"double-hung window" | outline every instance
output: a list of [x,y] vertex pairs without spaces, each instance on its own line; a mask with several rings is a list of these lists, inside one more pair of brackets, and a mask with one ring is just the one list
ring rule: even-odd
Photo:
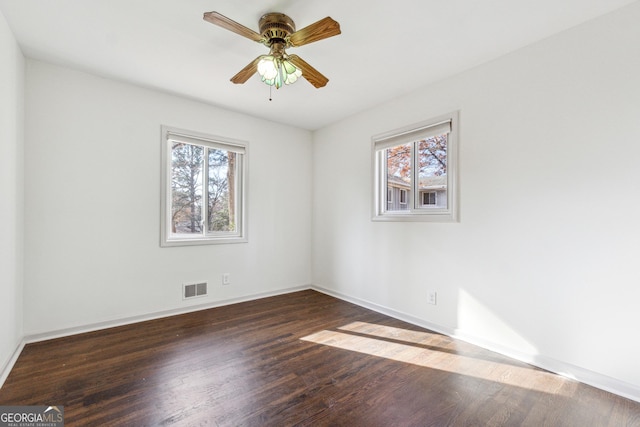
[[373,137],[373,175],[374,186],[373,209],[373,219],[383,221],[457,221],[457,145],[457,112]]
[[169,246],[246,242],[246,187],[247,143],[163,126],[162,131],[162,185],[161,246]]

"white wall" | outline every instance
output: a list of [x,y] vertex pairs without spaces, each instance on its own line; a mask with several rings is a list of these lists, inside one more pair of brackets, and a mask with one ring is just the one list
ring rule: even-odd
[[[25,187],[25,290],[25,335],[42,333],[205,304],[264,293],[274,293],[310,283],[311,132],[268,122],[199,103],[28,59],[26,76]],[[249,243],[242,244],[163,248],[159,247],[160,213],[160,128],[162,124],[249,142],[248,211]],[[208,280],[210,284],[209,296],[184,302],[181,297],[181,283]],[[231,285],[221,286],[221,273],[230,273]]]
[[[640,288],[640,197],[640,2],[474,69],[318,131],[314,134],[313,247],[313,284],[358,301],[364,301],[520,357],[589,377],[591,372],[604,385],[640,399],[640,343],[638,339]],[[371,136],[456,110],[460,110],[461,160],[461,221],[457,224],[371,222]],[[438,292],[438,306],[427,305],[427,290]]]
[[0,239],[0,372],[1,374],[22,338],[23,302],[22,298],[23,280],[23,139],[24,58],[3,16],[0,12],[0,223],[2,227],[2,235]]

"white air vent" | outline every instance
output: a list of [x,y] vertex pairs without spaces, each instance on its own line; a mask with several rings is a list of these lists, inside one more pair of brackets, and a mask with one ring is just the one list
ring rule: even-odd
[[207,282],[200,282],[198,283],[193,283],[183,284],[183,299],[188,299],[190,298],[206,296],[207,294]]

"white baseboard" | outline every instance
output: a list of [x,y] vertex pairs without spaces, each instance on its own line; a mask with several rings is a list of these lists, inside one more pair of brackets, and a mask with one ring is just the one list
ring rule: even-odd
[[8,377],[25,345],[25,341],[23,338],[18,344],[12,355],[7,362],[2,368],[0,372],[0,389],[4,384],[4,383]]
[[24,337],[23,341],[27,344],[37,342],[105,329],[157,319],[204,310],[212,308],[234,304],[274,296],[310,289],[309,285],[292,287],[279,290],[247,295],[239,297],[196,305],[168,310],[150,313],[142,315],[123,318],[63,329],[30,334]]
[[635,401],[640,402],[640,387],[611,377],[539,354],[529,354],[497,344],[477,336],[470,335],[462,331],[441,326],[402,312],[364,300],[346,295],[317,285],[312,285],[311,289],[392,317],[469,343],[557,374]]

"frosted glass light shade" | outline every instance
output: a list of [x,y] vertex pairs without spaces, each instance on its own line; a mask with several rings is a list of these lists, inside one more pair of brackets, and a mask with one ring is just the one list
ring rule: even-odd
[[260,74],[262,81],[269,85],[274,86],[278,89],[284,84],[293,84],[302,74],[301,70],[298,69],[286,59],[278,58],[271,55],[264,55],[258,63],[258,73]]

